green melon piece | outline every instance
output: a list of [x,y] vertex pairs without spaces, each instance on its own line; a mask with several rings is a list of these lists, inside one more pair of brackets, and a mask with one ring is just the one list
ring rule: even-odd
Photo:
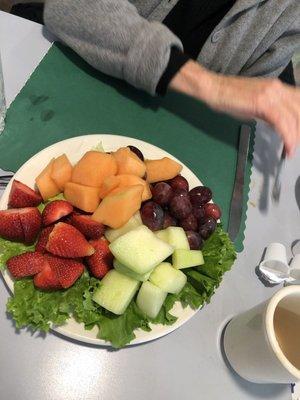
[[117,229],[110,229],[112,228],[106,229],[106,230],[104,234],[106,238],[109,242],[113,242],[115,240],[119,237],[132,230],[143,224],[142,223],[141,217],[139,211],[137,211],[129,220],[128,222],[121,227]]
[[101,285],[95,292],[93,296],[93,300],[101,306],[115,314],[119,315],[123,314],[140,286],[140,282],[126,276],[122,274],[115,270],[110,270],[101,281]]
[[141,282],[144,282],[148,280],[150,276],[151,272],[151,271],[147,273],[142,275],[135,272],[125,266],[116,259],[114,259],[113,264],[114,268],[119,272],[131,278]]
[[173,267],[177,269],[181,269],[188,268],[201,265],[204,264],[204,261],[202,253],[200,250],[194,250],[176,249],[173,254],[172,257],[172,261]]
[[168,243],[168,233],[167,229],[162,229],[164,230],[160,230],[153,233],[156,235],[157,239],[158,238],[161,240],[166,241],[164,242]]
[[143,283],[141,287],[137,296],[137,305],[148,317],[152,318],[156,318],[166,298],[167,293],[162,290],[158,287],[148,281]]
[[170,263],[164,262],[157,266],[151,274],[149,279],[153,284],[157,286],[164,291],[170,293],[176,294],[180,292],[185,285],[187,281],[187,277],[183,272],[179,270],[174,268]]
[[140,274],[144,274],[151,271],[155,267],[167,258],[173,253],[173,247],[156,237],[153,232],[144,225],[142,225],[132,230],[121,236],[109,245],[111,251],[116,259],[128,268]]
[[185,249],[189,250],[190,249],[187,237],[185,232],[183,228],[179,227],[175,227],[171,226],[166,229],[155,232],[156,236],[160,239],[171,245],[176,249]]

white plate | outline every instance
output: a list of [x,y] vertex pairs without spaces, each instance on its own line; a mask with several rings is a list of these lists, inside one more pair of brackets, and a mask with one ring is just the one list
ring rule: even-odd
[[[161,158],[167,156],[179,162],[183,165],[182,175],[189,181],[190,187],[201,185],[200,181],[190,170],[174,157],[165,151],[149,143],[128,137],[108,134],[102,135],[98,134],[71,138],[54,144],[46,148],[35,155],[24,164],[13,177],[33,188],[35,178],[48,163],[50,159],[66,153],[72,163],[77,162],[86,151],[90,150],[101,142],[106,151],[113,151],[128,145],[134,145],[142,151],[146,158],[151,159]],[[172,309],[171,313],[179,318],[172,326],[155,325],[151,325],[152,330],[148,333],[138,328],[135,332],[136,338],[129,344],[131,345],[148,342],[163,336],[173,331],[178,328],[190,319],[197,311],[187,307],[184,310],[178,301]],[[83,324],[79,324],[72,317],[67,323],[59,327],[52,327],[53,330],[67,337],[84,342],[99,345],[110,346],[110,343],[96,337],[98,330],[96,327],[90,331],[85,330]],[[5,191],[0,201],[0,209],[6,209],[11,185],[11,181]],[[13,292],[13,280],[8,272],[2,272],[9,289]]]

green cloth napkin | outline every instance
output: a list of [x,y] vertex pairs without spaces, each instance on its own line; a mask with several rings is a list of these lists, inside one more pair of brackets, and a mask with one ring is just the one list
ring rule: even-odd
[[[165,98],[154,98],[131,87],[122,81],[105,76],[92,68],[72,51],[58,44],[54,44],[30,78],[8,110],[6,129],[0,137],[0,168],[15,171],[30,157],[47,146],[63,139],[90,133],[113,133],[137,138],[154,144],[169,152],[186,164],[199,178],[203,183],[212,189],[215,202],[219,204],[223,211],[222,220],[225,230],[228,224],[229,211],[235,175],[240,122],[226,116],[214,113],[199,102],[185,96],[170,92]],[[244,198],[244,210],[243,219],[239,235],[235,243],[238,251],[242,250],[243,235],[245,224],[252,152],[251,148],[248,161]]]

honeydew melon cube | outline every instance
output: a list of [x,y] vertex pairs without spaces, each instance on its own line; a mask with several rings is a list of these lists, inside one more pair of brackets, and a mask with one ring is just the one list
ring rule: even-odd
[[141,225],[142,225],[142,221],[139,210],[129,219],[129,221],[121,227],[116,229],[111,229],[113,228],[106,229],[105,233],[104,234],[106,238],[109,242],[113,242],[115,240],[119,237],[132,230]]
[[141,282],[144,282],[148,280],[150,276],[151,272],[151,271],[145,274],[139,274],[133,271],[125,266],[116,259],[114,259],[113,264],[114,268],[119,272],[131,278]]
[[164,230],[155,231],[154,233],[158,239],[159,238],[161,240],[166,241],[164,242],[168,243],[168,233],[167,229],[162,229]]
[[101,285],[95,292],[93,296],[93,300],[101,306],[111,312],[115,314],[119,315],[123,314],[140,286],[140,282],[122,274],[117,271],[113,269],[114,270],[109,271],[101,281]]
[[174,268],[170,263],[164,262],[157,266],[151,274],[149,279],[151,283],[157,286],[164,291],[170,293],[176,294],[180,292],[185,285],[187,281],[187,277],[183,272],[179,270]]
[[117,260],[131,270],[140,274],[144,274],[151,271],[155,267],[167,258],[173,253],[173,247],[156,237],[153,232],[144,225],[142,225],[132,230],[121,236],[110,244],[109,247],[112,253]]
[[145,313],[148,317],[152,318],[156,318],[168,294],[150,282],[146,280],[142,285],[137,296],[137,304],[141,311]]
[[204,264],[203,253],[199,250],[194,250],[176,249],[173,254],[172,257],[172,261],[173,267],[177,269],[181,269],[188,268],[201,265]]
[[187,237],[185,232],[183,228],[179,227],[174,227],[173,226],[166,228],[166,229],[155,232],[156,236],[160,239],[171,245],[176,249],[185,249],[189,250],[190,249]]

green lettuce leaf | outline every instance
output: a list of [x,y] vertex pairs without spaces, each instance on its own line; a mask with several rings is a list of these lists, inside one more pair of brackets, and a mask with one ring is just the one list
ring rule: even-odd
[[221,225],[219,225],[213,235],[206,241],[202,250],[205,263],[204,265],[197,268],[201,273],[209,277],[215,281],[218,286],[221,281],[224,273],[230,269],[234,262],[236,258],[236,252],[234,246],[229,237],[227,233],[223,231]]
[[[84,323],[85,329],[90,330],[95,326],[99,327],[98,337],[111,343],[113,347],[118,348],[123,347],[135,338],[134,330],[138,328],[147,331],[151,330],[149,323],[171,325],[178,319],[171,312],[173,306],[176,301],[180,301],[184,307],[189,306],[196,310],[205,303],[209,301],[215,290],[219,285],[225,272],[230,269],[236,257],[234,248],[227,234],[218,226],[215,232],[205,243],[203,249],[205,264],[201,266],[187,269],[182,271],[187,275],[188,281],[182,291],[177,295],[168,295],[161,310],[155,319],[149,319],[139,310],[134,299],[128,307],[125,313],[120,316],[114,315],[92,301],[93,291],[99,287],[100,281],[89,276],[87,272],[70,288],[62,291],[44,292],[35,289],[31,278],[15,281],[14,296],[8,300],[7,311],[13,315],[17,328],[28,327],[34,330],[48,331],[51,325],[61,325],[72,315],[77,322]],[[9,257],[34,248],[0,239],[0,262],[3,266]]]
[[111,342],[112,346],[116,348],[124,347],[127,343],[131,342],[135,338],[134,329],[141,328],[148,331],[150,330],[147,319],[141,312],[134,301],[132,301],[123,315],[118,316],[111,313],[103,309],[102,310],[99,323],[99,330],[98,337],[103,340]]
[[80,309],[85,310],[86,305],[83,302],[83,293],[90,288],[90,278],[86,272],[72,287],[66,290],[62,291],[44,292],[36,289],[33,284],[33,280],[29,278],[15,281],[14,288],[14,296],[9,299],[7,303],[7,311],[11,313],[16,323],[16,328],[29,327],[33,330],[49,331],[51,323],[55,325],[61,325],[69,318],[80,302]]

